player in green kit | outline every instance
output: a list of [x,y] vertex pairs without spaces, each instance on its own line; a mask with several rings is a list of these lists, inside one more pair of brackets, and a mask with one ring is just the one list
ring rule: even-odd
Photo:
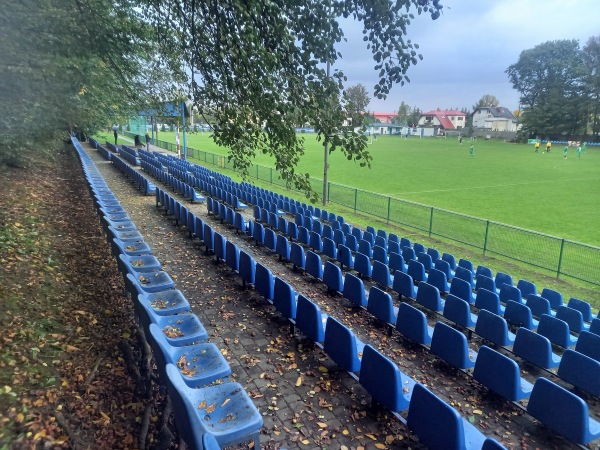
[[563,150],[564,158],[565,159],[567,159],[568,149],[569,148],[567,143],[567,146],[566,144]]
[[583,142],[582,147],[581,145],[583,153],[587,153],[587,147],[586,142]]
[[580,144],[577,148],[577,158],[580,159],[581,157],[582,150],[582,146]]
[[469,154],[470,158],[474,158],[474,146],[472,143],[469,150]]

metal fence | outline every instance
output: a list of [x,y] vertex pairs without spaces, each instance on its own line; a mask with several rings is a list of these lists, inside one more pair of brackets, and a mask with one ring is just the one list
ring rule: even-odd
[[[328,182],[328,202],[337,204],[358,212],[373,216],[391,223],[411,228],[433,236],[440,237],[481,250],[483,254],[494,254],[554,272],[557,276],[564,275],[600,286],[600,248],[508,225],[387,196],[335,183]],[[285,180],[281,179],[278,172],[272,168],[254,164],[249,170],[249,174],[256,179],[289,189]],[[226,156],[198,150],[188,147],[188,156],[217,167],[233,170],[233,164],[227,160]],[[154,145],[176,152],[176,144],[155,140]],[[323,180],[311,178],[313,189],[319,191]],[[123,132],[127,137],[131,133]]]

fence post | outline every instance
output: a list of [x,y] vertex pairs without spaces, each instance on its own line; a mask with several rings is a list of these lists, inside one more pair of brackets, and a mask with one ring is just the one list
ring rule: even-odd
[[357,210],[357,199],[358,189],[355,188],[354,205],[354,212],[358,211]]
[[563,253],[565,241],[564,237],[561,241],[561,245],[560,249],[558,265],[557,270],[557,278],[559,278],[561,266],[562,264]]
[[391,197],[388,196],[388,200],[387,217],[387,222],[389,225],[390,217],[391,201]]
[[273,170],[274,169],[270,168],[270,184],[274,183],[273,182]]
[[488,234],[490,221],[488,219],[486,222],[486,227],[484,240],[483,251],[483,255],[485,256],[487,246]]
[[432,231],[433,217],[434,211],[434,207],[431,207],[430,214],[429,232],[429,237],[431,237]]

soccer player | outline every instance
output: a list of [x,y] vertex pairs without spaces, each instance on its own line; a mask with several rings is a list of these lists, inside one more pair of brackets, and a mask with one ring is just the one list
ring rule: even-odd
[[565,145],[563,152],[564,155],[564,159],[567,159],[568,149],[569,148],[567,143],[567,145]]
[[469,154],[470,158],[474,158],[474,146],[472,143],[469,150]]
[[540,145],[540,141],[538,141],[540,140],[536,141],[534,146],[535,148],[535,149],[536,154],[539,150]]
[[546,153],[550,153],[552,144],[551,143],[549,140],[546,145]]
[[[582,147],[580,144],[577,148],[577,158],[580,159],[581,157]],[[585,143],[584,144],[585,146]]]
[[586,142],[583,142],[582,147],[581,145],[583,153],[587,153],[587,147]]

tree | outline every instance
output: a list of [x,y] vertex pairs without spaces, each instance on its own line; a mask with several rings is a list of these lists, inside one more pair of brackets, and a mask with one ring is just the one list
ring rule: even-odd
[[352,127],[362,126],[364,119],[364,114],[370,101],[368,92],[365,86],[359,83],[346,89],[345,94],[345,106],[347,114],[352,120]]
[[473,110],[475,110],[480,107],[495,107],[499,106],[500,102],[499,101],[496,97],[492,95],[486,94],[487,95],[483,95],[481,99],[473,106]]
[[583,83],[584,68],[581,50],[576,40],[548,41],[521,53],[517,62],[509,67],[506,71],[513,86],[521,95],[522,112],[521,123],[526,134],[544,136],[575,136],[585,130],[584,98]]
[[589,39],[582,50],[582,55],[585,71],[584,79],[586,104],[586,113],[585,115],[589,122],[593,139],[597,140],[600,133],[600,35]]
[[310,189],[309,174],[298,174],[295,168],[304,151],[304,139],[294,132],[293,123],[310,123],[315,129],[319,139],[332,151],[341,150],[349,160],[358,161],[361,166],[371,166],[365,137],[350,127],[342,127],[346,114],[346,97],[343,88],[344,75],[334,64],[341,55],[335,48],[345,35],[337,19],[351,17],[363,23],[364,42],[371,49],[379,79],[374,88],[376,98],[385,98],[394,84],[408,82],[407,69],[421,58],[416,44],[406,38],[407,27],[416,14],[426,13],[436,20],[442,8],[438,0],[409,0],[402,2],[386,2],[331,0],[307,0],[292,2],[225,0],[216,2],[204,0],[142,0],[142,8],[146,18],[154,27],[162,45],[162,55],[171,67],[182,66],[192,76],[187,90],[201,113],[211,112],[214,117],[214,141],[228,147],[233,166],[244,178],[257,152],[272,155],[281,177],[316,200],[316,194]]
[[412,113],[412,108],[407,104],[403,101],[402,101],[399,107],[397,112],[397,116],[393,119],[393,122],[397,124],[406,125],[408,124],[408,119],[411,115]]
[[416,126],[422,114],[422,111],[416,106],[415,105],[412,109],[411,113],[408,116],[407,126]]
[[164,91],[159,85],[166,86],[164,75],[172,77],[174,72],[165,72],[159,65],[153,66],[151,55],[157,50],[150,38],[150,30],[140,18],[134,1],[113,2],[109,0],[54,0],[50,1],[24,0],[5,4],[0,22],[0,38],[3,44],[0,51],[0,94],[5,112],[0,115],[0,164],[22,165],[29,150],[53,149],[72,130],[90,132],[104,127],[130,112],[147,97]]

